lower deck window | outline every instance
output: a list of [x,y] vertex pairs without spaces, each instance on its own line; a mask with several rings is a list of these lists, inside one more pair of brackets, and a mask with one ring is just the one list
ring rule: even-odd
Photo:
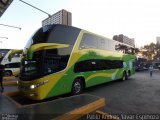
[[75,64],[74,71],[75,73],[80,72],[94,71],[101,70],[108,70],[112,69],[123,68],[123,61],[121,60],[96,60],[92,59],[94,60],[89,60],[81,61]]

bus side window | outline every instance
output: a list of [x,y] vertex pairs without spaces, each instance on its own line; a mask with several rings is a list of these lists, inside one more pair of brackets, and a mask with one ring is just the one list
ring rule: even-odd
[[82,72],[92,71],[93,70],[93,66],[91,61],[89,60],[85,60],[87,61],[81,61],[75,64],[74,71],[75,73]]
[[92,71],[103,70],[107,70],[114,69],[123,68],[123,61],[119,60],[100,60],[96,59],[98,60],[93,59],[95,60],[90,59],[92,60],[81,61],[75,64],[74,71],[75,73],[82,72]]
[[82,38],[80,45],[80,49],[91,48],[98,48],[98,41],[96,37],[97,36],[93,36],[95,35],[85,33]]

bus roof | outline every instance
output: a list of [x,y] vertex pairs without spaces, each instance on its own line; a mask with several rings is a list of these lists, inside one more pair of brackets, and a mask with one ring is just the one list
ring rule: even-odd
[[43,28],[43,31],[46,31],[47,29],[51,29],[56,26],[65,26],[79,30],[84,30],[82,31],[87,32],[95,35],[101,37],[109,39],[107,40],[115,41],[120,44],[130,48],[135,48],[133,46],[120,42],[106,37],[95,33],[91,32],[87,30],[82,29],[77,27],[64,25],[60,24],[54,24],[50,25],[47,25],[40,28]]

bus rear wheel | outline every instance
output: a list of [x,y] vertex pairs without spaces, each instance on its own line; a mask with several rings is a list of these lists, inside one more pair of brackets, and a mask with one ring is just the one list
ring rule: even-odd
[[83,83],[81,79],[75,79],[72,86],[72,92],[71,90],[72,95],[76,95],[81,93],[83,90],[83,86],[84,88]]

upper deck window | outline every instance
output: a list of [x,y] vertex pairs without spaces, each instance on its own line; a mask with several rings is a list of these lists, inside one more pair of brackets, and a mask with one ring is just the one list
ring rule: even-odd
[[56,43],[65,44],[74,45],[75,42],[79,34],[80,30],[80,29],[73,27],[62,25],[53,25],[49,26],[46,26],[42,28],[39,29],[32,38],[33,40],[33,44],[40,43],[47,43],[45,42],[52,43]]
[[80,49],[90,48],[101,49],[106,49],[107,47],[107,42],[104,38],[94,35],[86,33],[85,33],[82,38],[81,44],[80,45]]
[[92,48],[96,49],[107,50],[111,51],[124,53],[129,54],[134,54],[134,48],[130,47],[126,45],[124,45],[124,44],[114,40],[109,40],[111,39],[106,38],[96,35],[89,33],[84,33],[79,47],[81,49],[85,49]]

